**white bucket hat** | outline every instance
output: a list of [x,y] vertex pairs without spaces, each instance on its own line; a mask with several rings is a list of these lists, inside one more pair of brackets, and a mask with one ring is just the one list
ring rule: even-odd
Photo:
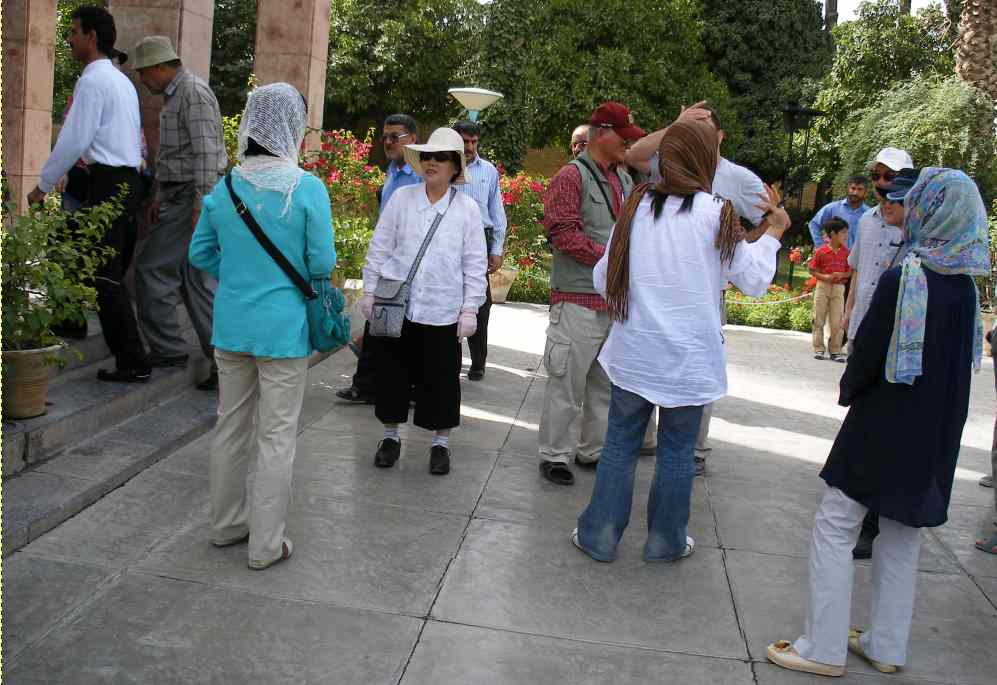
[[423,176],[420,158],[420,152],[437,152],[448,151],[457,152],[460,159],[460,175],[453,183],[458,184],[468,183],[468,177],[463,139],[459,133],[451,128],[442,127],[433,131],[426,144],[416,144],[406,145],[404,149],[404,159],[419,176]]

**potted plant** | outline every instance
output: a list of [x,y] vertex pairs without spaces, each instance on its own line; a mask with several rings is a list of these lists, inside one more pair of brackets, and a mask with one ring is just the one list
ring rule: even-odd
[[61,363],[61,339],[54,334],[53,328],[63,323],[84,321],[86,310],[96,308],[96,292],[92,284],[97,268],[113,254],[113,249],[101,245],[101,237],[122,209],[118,202],[108,202],[70,215],[52,203],[45,207],[33,207],[19,216],[14,203],[3,205],[2,252],[2,357],[3,417],[14,419],[30,418],[44,413],[49,379],[49,365]]

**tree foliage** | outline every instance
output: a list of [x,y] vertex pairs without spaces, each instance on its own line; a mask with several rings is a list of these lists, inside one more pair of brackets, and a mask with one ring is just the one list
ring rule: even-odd
[[855,114],[849,121],[849,134],[841,148],[841,167],[835,179],[835,188],[844,189],[850,170],[865,168],[883,146],[896,146],[909,151],[917,166],[944,166],[962,169],[977,181],[985,198],[989,200],[997,193],[997,168],[995,164],[994,139],[974,135],[974,123],[981,107],[986,106],[966,83],[953,74],[945,78],[934,76],[918,76],[902,83],[878,97],[873,105]]
[[71,15],[79,7],[88,5],[106,7],[106,0],[59,0],[57,4],[55,48],[54,57],[53,122],[61,123],[65,112],[68,99],[72,94],[77,80],[81,74],[83,66],[73,59],[70,47],[65,39],[72,25]]
[[[574,126],[587,120],[595,106],[608,99],[628,104],[640,126],[651,130],[671,121],[683,105],[705,97],[716,101],[724,112],[731,113],[725,87],[710,73],[704,57],[702,38],[703,25],[699,3],[692,0],[660,0],[638,4],[621,0],[497,0],[491,4],[482,45],[480,81],[510,95],[509,101],[484,113],[489,137],[500,161],[515,170],[528,144],[566,143]],[[511,121],[519,124],[511,133],[498,124]]]
[[327,128],[364,128],[379,124],[386,115],[401,111],[413,115],[422,123],[440,123],[446,120],[448,109],[448,88],[460,84],[461,77],[469,75],[483,23],[484,10],[476,0],[332,0],[328,76],[326,91],[325,122]]
[[[768,178],[780,175],[784,159],[774,151],[783,149],[785,144],[781,110],[790,103],[805,100],[805,81],[821,79],[832,62],[832,38],[823,28],[822,3],[815,0],[704,0],[704,16],[708,18],[704,31],[705,54],[712,72],[728,87],[743,133],[743,138],[729,141],[738,148],[738,162],[750,165]],[[791,36],[791,40],[780,39]]]
[[[857,20],[838,25],[833,32],[836,45],[835,59],[816,96],[815,107],[827,113],[815,124],[818,146],[815,176],[820,179],[831,179],[840,164],[839,152],[851,136],[855,113],[874,105],[883,93],[903,82],[918,78],[950,75],[954,68],[952,26],[939,5],[931,5],[914,16],[901,13],[898,5],[892,0],[876,0],[860,4]],[[846,174],[862,169],[848,169]]]
[[253,70],[257,12],[257,0],[215,0],[210,76],[210,84],[219,103],[221,113],[226,116],[238,115],[243,109],[246,101],[248,81]]

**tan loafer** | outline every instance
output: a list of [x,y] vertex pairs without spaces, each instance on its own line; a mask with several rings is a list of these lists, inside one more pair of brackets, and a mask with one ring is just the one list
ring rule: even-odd
[[885,674],[894,673],[898,670],[897,666],[877,661],[869,657],[865,652],[859,640],[864,631],[857,628],[853,628],[849,630],[848,647],[850,652],[864,659],[878,671]]
[[841,677],[844,672],[844,666],[836,666],[808,660],[798,654],[790,641],[780,640],[769,645],[767,649],[767,659],[776,665],[791,670],[832,677]]

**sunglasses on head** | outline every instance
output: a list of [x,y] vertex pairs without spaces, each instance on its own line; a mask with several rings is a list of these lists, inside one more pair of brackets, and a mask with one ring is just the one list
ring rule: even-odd
[[455,153],[451,151],[426,152],[424,151],[419,153],[419,159],[423,162],[431,160],[442,163],[453,160],[453,156]]
[[873,181],[877,181],[882,180],[886,182],[892,182],[896,177],[898,173],[892,170],[888,170],[881,172],[875,170],[870,171],[870,176]]

